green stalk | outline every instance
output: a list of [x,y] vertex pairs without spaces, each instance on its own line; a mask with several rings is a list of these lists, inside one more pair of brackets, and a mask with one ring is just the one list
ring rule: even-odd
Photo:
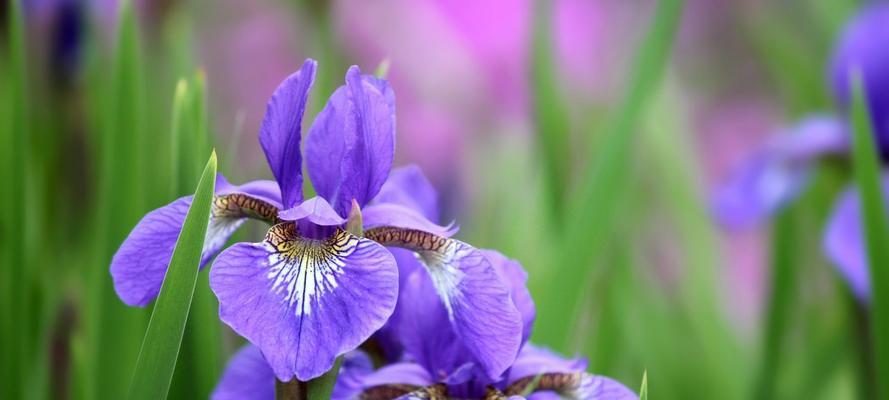
[[4,249],[3,286],[2,348],[2,373],[0,383],[1,397],[14,399],[22,397],[24,390],[25,373],[28,369],[25,352],[29,335],[27,330],[30,313],[26,288],[30,285],[29,269],[25,259],[25,241],[23,235],[27,231],[25,217],[26,191],[24,179],[26,171],[27,138],[26,99],[25,89],[26,71],[25,67],[22,5],[20,1],[10,0],[8,6],[8,54],[4,57],[7,61],[5,100],[8,112],[3,143],[3,176],[7,191],[3,213],[4,225]]
[[144,330],[147,314],[144,310],[128,307],[122,303],[113,290],[108,272],[111,256],[146,210],[144,199],[147,171],[143,171],[142,150],[148,148],[143,119],[141,76],[138,36],[135,17],[129,2],[124,1],[121,5],[117,38],[107,104],[106,119],[102,134],[102,147],[103,157],[99,199],[101,208],[97,263],[92,268],[90,312],[94,314],[91,320],[93,332],[88,351],[96,356],[92,361],[94,372],[87,397],[118,399],[125,397]]
[[[871,296],[872,301],[870,313],[872,331],[875,377],[889,377],[889,267],[889,230],[886,219],[884,195],[880,179],[878,155],[875,149],[873,130],[868,112],[865,90],[861,83],[860,75],[852,76],[853,100],[851,113],[853,130],[853,159],[854,173],[861,197],[861,204],[868,259],[870,268]],[[889,400],[889,379],[877,379],[876,398]]]
[[552,33],[552,16],[553,2],[545,0],[536,0],[535,7],[533,45],[532,83],[534,91],[534,109],[536,113],[536,136],[542,150],[543,165],[549,210],[556,224],[561,223],[565,196],[570,175],[571,155],[570,131],[571,127],[569,116],[559,92],[556,67],[554,61]]
[[796,233],[796,221],[794,210],[787,210],[776,220],[772,234],[772,261],[770,267],[770,290],[763,328],[762,346],[757,381],[756,379],[754,392],[757,399],[767,399],[776,397],[776,382],[781,369],[786,334],[797,288],[798,261],[795,257],[799,250],[796,245],[799,239]]
[[600,252],[610,232],[618,199],[631,162],[631,148],[635,134],[634,129],[650,98],[654,95],[667,64],[671,43],[679,24],[684,0],[662,0],[658,3],[651,26],[640,47],[631,70],[629,88],[624,99],[616,113],[614,122],[603,138],[602,146],[594,149],[592,158],[593,162],[586,171],[580,190],[572,200],[570,209],[571,220],[565,222],[566,230],[560,259],[554,264],[559,269],[549,276],[547,296],[540,299],[539,321],[535,326],[535,335],[544,341],[561,349],[566,348],[565,306],[571,311],[570,316],[576,316],[583,287],[587,282],[593,257]]

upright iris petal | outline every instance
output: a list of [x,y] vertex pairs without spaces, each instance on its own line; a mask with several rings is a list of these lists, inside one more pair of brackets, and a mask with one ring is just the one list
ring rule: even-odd
[[268,104],[266,112],[260,128],[259,139],[266,156],[269,165],[280,187],[283,203],[283,208],[287,209],[292,207],[302,200],[302,160],[300,151],[301,123],[309,91],[314,81],[316,67],[317,63],[310,59],[305,61],[301,69],[290,76],[277,88]]
[[831,86],[838,102],[845,112],[850,105],[851,93],[850,82],[851,74],[855,71],[861,74],[871,118],[874,126],[878,145],[884,156],[889,156],[889,67],[889,46],[885,46],[889,39],[889,4],[874,1],[872,4],[864,8],[850,21],[836,45],[830,65]]
[[314,197],[292,208],[280,212],[279,217],[285,220],[294,221],[305,219],[315,224],[323,226],[336,226],[344,224],[347,220],[338,214],[324,198],[320,197]]
[[395,142],[395,122],[394,95],[385,83],[373,77],[361,74],[357,67],[351,67],[346,76],[346,85],[337,89],[317,117],[311,128],[307,138],[306,153],[309,174],[318,194],[326,199],[341,216],[347,215],[353,199],[361,206],[367,204],[379,191],[388,176],[393,159]]
[[418,212],[431,222],[438,222],[439,218],[438,193],[422,172],[415,164],[394,169],[374,200],[371,204],[398,204],[412,209]]

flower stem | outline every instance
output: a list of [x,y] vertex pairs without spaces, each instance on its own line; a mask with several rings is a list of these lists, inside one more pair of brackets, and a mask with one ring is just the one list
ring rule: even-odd
[[859,367],[859,399],[875,399],[877,383],[876,372],[874,366],[875,365],[872,333],[872,329],[868,307],[853,297],[851,301],[853,309],[854,319],[853,324],[854,338],[854,342],[857,346],[857,352],[856,356]]
[[308,392],[307,387],[307,383],[294,379],[286,383],[276,379],[275,394],[275,400],[306,400]]

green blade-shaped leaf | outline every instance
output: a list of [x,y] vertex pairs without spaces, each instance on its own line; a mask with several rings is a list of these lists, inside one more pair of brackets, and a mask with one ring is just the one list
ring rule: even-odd
[[[875,366],[876,370],[873,376],[882,377],[889,376],[889,267],[889,229],[884,208],[884,199],[879,176],[879,163],[871,123],[866,104],[866,97],[859,76],[855,76],[852,81],[853,93],[852,118],[853,132],[853,161],[855,178],[861,195],[861,204],[863,219],[863,225],[870,268],[870,276],[872,292],[871,319]],[[877,379],[877,398],[889,398],[889,379]]]
[[[179,398],[208,398],[222,373],[224,363],[221,324],[218,318],[218,302],[209,287],[207,270],[199,274],[192,302],[188,325],[183,340],[183,349],[180,353],[180,363],[174,375],[169,396]],[[202,167],[200,160],[212,148],[208,130],[208,117],[205,106],[206,91],[204,73],[198,72],[191,77],[180,79],[175,90],[171,129],[172,161],[171,166],[174,196],[178,197],[191,191],[196,184]]]
[[600,251],[611,230],[611,225],[631,160],[631,150],[636,124],[645,108],[647,101],[654,95],[666,66],[673,38],[678,27],[684,0],[661,0],[655,12],[652,24],[640,47],[632,68],[628,89],[623,102],[617,110],[613,124],[603,137],[601,146],[593,150],[592,163],[586,172],[577,196],[571,199],[570,221],[566,221],[566,229],[560,260],[552,265],[559,266],[558,273],[550,276],[546,298],[541,298],[540,320],[535,326],[535,335],[550,344],[562,349],[570,329],[566,329],[564,308],[568,305],[573,317],[590,272],[592,256]]
[[129,392],[129,399],[162,399],[166,397],[175,367],[195,287],[201,255],[209,219],[212,199],[214,193],[217,164],[215,150],[211,155],[202,175],[174,251],[149,323],[138,359],[134,376]]
[[171,167],[172,175],[172,191],[175,197],[185,193],[187,185],[187,181],[197,175],[193,172],[191,167],[192,161],[183,155],[188,151],[193,147],[189,141],[190,137],[187,133],[193,130],[188,117],[189,112],[188,96],[189,88],[188,81],[183,78],[178,81],[175,91],[173,102],[171,133],[171,145],[172,163]]
[[532,81],[534,92],[534,108],[536,112],[535,119],[537,133],[536,137],[540,144],[546,185],[549,210],[556,223],[561,222],[565,192],[570,174],[570,126],[568,113],[559,92],[552,36],[553,27],[551,23],[555,3],[547,0],[537,0],[535,4],[533,47]]
[[30,281],[30,266],[25,261],[25,215],[26,193],[25,188],[27,143],[26,116],[25,68],[22,1],[12,0],[7,5],[7,27],[8,41],[6,54],[2,54],[4,81],[0,82],[3,86],[3,124],[0,160],[0,176],[6,184],[1,224],[3,238],[0,251],[3,255],[4,268],[0,268],[2,316],[0,318],[0,398],[20,398],[24,392],[26,361],[26,350],[31,347],[28,341],[31,336],[26,332],[28,319],[33,317],[30,302],[20,300],[30,298],[26,290]]
[[794,304],[797,276],[799,235],[795,233],[796,219],[795,210],[787,210],[775,220],[772,236],[772,257],[769,269],[771,286],[766,308],[765,320],[763,326],[762,349],[759,369],[755,387],[757,398],[767,398],[775,395],[777,378],[782,370],[780,366],[783,361],[785,338]]
[[98,215],[100,230],[97,248],[99,260],[90,269],[90,302],[86,315],[90,328],[89,336],[90,362],[94,370],[90,381],[85,383],[85,398],[119,399],[126,396],[128,379],[132,376],[140,342],[144,334],[148,313],[144,310],[129,307],[122,303],[113,289],[108,269],[113,253],[148,209],[147,195],[150,189],[146,150],[151,144],[147,135],[143,61],[137,21],[131,1],[120,1],[119,17],[111,72],[107,84],[102,113],[103,121],[101,132],[101,166],[99,180]]
[[642,381],[639,394],[639,400],[648,400],[648,390],[647,369],[643,374]]

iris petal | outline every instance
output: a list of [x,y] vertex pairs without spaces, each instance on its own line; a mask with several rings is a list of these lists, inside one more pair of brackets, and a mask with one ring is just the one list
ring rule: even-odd
[[228,363],[224,372],[211,396],[211,400],[239,400],[244,399],[271,400],[275,399],[275,376],[259,349],[249,343],[236,353]]
[[723,185],[718,188],[712,200],[712,205],[715,216],[722,224],[732,228],[744,228],[757,224],[777,211],[800,194],[807,184],[811,174],[812,164],[818,157],[829,154],[841,153],[847,149],[848,137],[842,123],[835,118],[824,116],[812,116],[801,121],[789,131],[774,136],[743,163]]
[[353,66],[346,74],[346,84],[335,91],[310,128],[305,149],[309,174],[318,194],[328,200],[339,215],[348,215],[353,198],[363,207],[378,193],[389,174],[394,154],[395,131],[394,95],[385,82],[360,73],[359,69]]
[[374,370],[372,361],[365,353],[359,350],[350,352],[345,355],[331,395],[331,400],[351,400],[357,398],[363,389],[363,381],[367,375],[371,374]]
[[496,251],[492,250],[480,250],[486,259],[492,264],[500,279],[507,287],[510,292],[510,296],[514,304],[522,317],[523,327],[522,343],[525,343],[531,335],[532,329],[536,316],[536,308],[530,293],[526,285],[528,277],[527,273],[519,262],[508,258]]
[[[860,193],[856,188],[852,187],[845,190],[836,203],[829,219],[824,235],[823,243],[826,254],[835,265],[840,273],[850,286],[854,294],[862,301],[868,301],[870,297],[870,275],[866,250],[866,244],[863,232]],[[889,174],[884,174],[882,179],[884,202],[889,208]]]
[[[192,196],[186,196],[178,199],[167,205],[148,213],[134,228],[122,244],[112,259],[110,270],[113,279],[115,291],[124,303],[133,306],[144,306],[151,302],[158,294],[187,212],[192,200]],[[240,186],[229,185],[220,174],[217,178],[217,190],[206,235],[201,264],[201,268],[223,247],[230,236],[243,222],[245,218],[253,218],[264,219],[268,217],[276,218],[277,211],[278,193],[268,190],[267,185],[261,182],[253,182]],[[253,190],[258,193],[257,198],[252,194]]]
[[402,205],[418,212],[428,220],[434,222],[439,221],[438,194],[432,185],[416,165],[408,165],[393,170],[377,196],[373,200],[372,204],[382,204],[386,203]]
[[387,246],[400,247],[415,251],[427,271],[433,287],[446,311],[447,319],[451,324],[456,335],[488,377],[495,380],[512,364],[521,345],[523,328],[522,317],[510,297],[510,293],[491,264],[480,251],[460,241],[420,231],[385,227],[366,230],[366,237]]
[[622,384],[609,378],[585,373],[587,363],[585,359],[567,359],[546,349],[527,343],[523,348],[509,372],[505,394],[514,395],[524,392],[529,384],[536,384],[539,391],[531,394],[528,399],[551,398],[560,398],[557,394],[565,395],[571,398],[595,400],[629,400],[638,398],[636,394]]
[[310,59],[305,61],[301,69],[288,77],[278,86],[269,102],[260,128],[259,139],[269,165],[279,185],[283,199],[283,208],[290,208],[297,204],[302,198],[302,178],[301,171],[302,165],[300,149],[301,124],[309,91],[314,81],[316,65],[316,61]]
[[419,364],[408,362],[401,362],[385,366],[375,371],[364,378],[363,383],[365,388],[390,384],[399,384],[423,387],[433,384],[434,380],[424,368]]
[[240,243],[231,247],[217,257],[210,275],[210,284],[220,303],[220,319],[262,350],[279,380],[288,381],[295,377],[303,381],[315,378],[330,369],[336,357],[357,347],[384,323],[394,310],[398,289],[397,267],[391,254],[378,244],[349,234],[341,230],[325,241],[301,238],[296,231],[295,224],[287,222],[272,227],[263,243]]
[[466,362],[474,362],[475,358],[469,353],[456,334],[443,302],[436,293],[431,278],[426,271],[416,270],[406,279],[400,294],[402,300],[399,304],[398,317],[394,322],[395,331],[406,352],[436,378],[441,379],[450,375]]
[[455,234],[459,229],[452,224],[447,226],[439,225],[429,221],[426,217],[410,208],[398,204],[390,203],[383,203],[371,205],[362,210],[362,217],[364,224],[366,230],[379,227],[387,227],[387,226],[428,232],[438,236],[449,237]]
[[[211,400],[240,400],[244,399],[265,400],[275,400],[275,375],[259,348],[251,344],[247,344],[232,357],[211,396]],[[331,400],[342,400],[353,399],[362,391],[364,378],[373,372],[373,365],[367,355],[359,351],[354,351],[345,355],[331,395]]]
[[504,392],[508,395],[517,395],[523,392],[528,388],[533,387],[534,393],[527,398],[536,400],[538,394],[542,394],[549,399],[551,393],[561,395],[568,398],[584,400],[637,400],[638,396],[624,385],[610,378],[581,372],[572,373],[545,373],[535,376],[526,377],[508,386]]
[[314,224],[324,226],[337,226],[345,223],[346,219],[337,214],[326,200],[321,197],[314,197],[296,206],[279,213],[280,218],[284,220],[293,221],[307,219]]

